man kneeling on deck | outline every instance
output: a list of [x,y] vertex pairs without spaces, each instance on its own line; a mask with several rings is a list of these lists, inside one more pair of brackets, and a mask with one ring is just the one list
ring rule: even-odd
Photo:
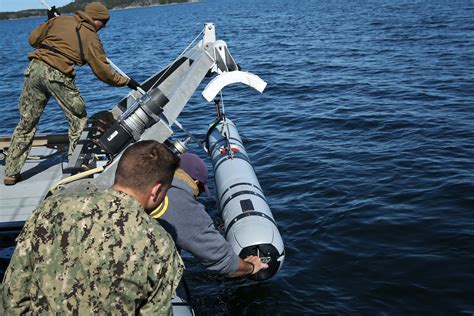
[[17,240],[17,246],[4,278],[1,299],[6,314],[60,314],[64,313],[79,314],[152,314],[156,315],[171,314],[171,299],[182,276],[183,264],[172,239],[156,221],[148,216],[146,211],[155,209],[163,200],[171,183],[174,173],[179,164],[179,158],[162,145],[154,141],[143,141],[131,145],[123,154],[118,165],[112,189],[86,194],[60,194],[49,197],[36,209],[26,223]]

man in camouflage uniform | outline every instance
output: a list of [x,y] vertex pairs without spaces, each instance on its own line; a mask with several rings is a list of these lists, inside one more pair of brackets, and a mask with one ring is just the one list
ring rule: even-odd
[[118,165],[113,188],[106,191],[82,194],[61,193],[48,198],[32,213],[17,240],[17,246],[5,275],[0,301],[6,315],[27,313],[48,315],[69,313],[77,315],[116,314],[135,314],[166,315],[171,314],[171,299],[182,276],[183,263],[170,236],[147,212],[157,207],[162,201],[171,183],[174,171],[179,166],[179,159],[162,145],[154,141],[143,141],[130,146],[124,153]]
[[38,48],[27,56],[31,61],[24,74],[25,78],[23,90],[19,100],[20,120],[13,135],[6,162],[4,184],[12,185],[21,180],[20,173],[29,153],[40,117],[50,97],[54,96],[64,113],[69,124],[69,155],[71,155],[83,129],[87,119],[85,104],[74,82],[75,74],[74,66],[88,64],[96,76],[102,81],[114,86],[128,86],[136,90],[139,85],[135,80],[124,77],[118,74],[111,69],[97,33],[109,21],[109,14],[106,7],[98,2],[92,2],[85,7],[85,12],[79,11],[73,16],[59,16],[50,19],[31,32],[29,42],[31,46]]

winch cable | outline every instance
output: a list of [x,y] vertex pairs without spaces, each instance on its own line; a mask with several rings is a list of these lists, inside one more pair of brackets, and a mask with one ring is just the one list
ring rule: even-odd
[[176,126],[180,129],[192,140],[201,148],[208,154],[208,150],[203,143],[203,142],[200,141],[188,130],[177,120],[175,120],[175,122]]
[[223,133],[226,140],[226,146],[227,152],[231,159],[233,159],[234,155],[230,144],[230,131],[229,127],[227,123],[225,111],[225,107],[223,95],[222,90],[220,92],[221,105],[222,109],[223,124],[223,128],[225,126],[227,130],[228,131]]
[[157,83],[160,82],[160,81],[167,72],[168,69],[185,54],[189,49],[204,32],[204,27],[202,30],[191,42],[181,53],[177,58],[166,67],[162,73],[162,74],[155,82],[151,87],[149,90],[151,90],[156,87]]
[[[112,67],[113,68],[121,75],[124,77],[128,78],[130,80],[132,79],[116,65],[108,58],[107,59],[107,60]],[[143,95],[147,94],[146,93],[141,87],[137,87],[137,91],[141,93]]]
[[209,152],[210,149],[209,142],[209,138],[212,132],[216,127],[223,119],[222,116],[218,116],[214,122],[209,127],[205,137],[205,146]]
[[221,116],[219,104],[220,101],[217,97],[215,100],[214,98],[214,103],[215,103],[217,120],[221,118]]

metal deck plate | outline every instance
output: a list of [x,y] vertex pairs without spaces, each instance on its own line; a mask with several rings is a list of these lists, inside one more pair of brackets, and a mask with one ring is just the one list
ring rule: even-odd
[[[61,153],[48,158],[37,160],[28,160],[22,170],[22,181],[13,186],[5,186],[2,181],[0,185],[0,226],[4,227],[17,222],[23,222],[29,217],[32,212],[42,201],[50,188],[61,179],[62,175],[63,160],[65,166],[66,156]],[[44,147],[36,147],[31,150],[30,156],[44,157],[55,153],[58,150]],[[0,172],[3,180],[5,166],[3,160],[0,168]]]

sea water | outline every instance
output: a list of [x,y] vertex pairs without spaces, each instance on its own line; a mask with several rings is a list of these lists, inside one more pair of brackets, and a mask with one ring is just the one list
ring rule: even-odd
[[[474,311],[474,1],[422,1],[211,0],[198,3],[113,11],[107,27],[99,32],[108,57],[139,82],[171,63],[201,31],[205,22],[215,22],[218,38],[226,41],[230,51],[243,70],[255,73],[269,84],[263,95],[242,86],[225,88],[223,95],[226,114],[236,123],[286,245],[286,260],[280,272],[271,280],[261,283],[230,279],[208,273],[188,256],[186,277],[190,286],[195,310],[201,314],[276,315],[347,314],[413,314],[472,315]],[[0,107],[2,111],[0,134],[11,134],[18,120],[17,104],[29,53],[28,34],[45,18],[0,21]],[[129,89],[110,87],[96,79],[87,66],[78,70],[76,82],[86,102],[89,115],[114,106]],[[214,105],[200,98],[201,85],[181,115],[181,123],[202,140],[215,115]],[[67,132],[66,119],[56,103],[51,100],[41,118],[39,132]],[[203,200],[212,216],[217,216],[214,201]],[[193,150],[204,156],[195,145]]]

